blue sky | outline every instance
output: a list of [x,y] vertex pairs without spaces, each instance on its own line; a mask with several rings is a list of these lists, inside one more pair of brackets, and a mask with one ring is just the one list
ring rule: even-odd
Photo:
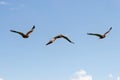
[[[0,0],[0,12],[1,10],[0,17],[1,21],[0,22],[1,27],[0,31],[1,35],[1,41],[0,43],[1,47],[0,52],[0,80],[57,80],[120,80],[120,67],[119,63],[120,59],[120,42],[119,44],[120,38],[119,39],[120,30],[119,32],[120,26],[120,0]],[[34,24],[36,27],[34,31],[28,39],[23,39],[20,35],[12,33],[8,30],[13,29],[19,31],[25,32],[29,30]],[[45,45],[50,39],[59,34],[63,34],[69,37],[76,44],[71,44],[63,39],[56,40],[53,44],[47,46]],[[109,29],[112,26],[112,31],[108,34],[106,38],[101,40],[96,37],[87,35],[88,32],[103,33]]]

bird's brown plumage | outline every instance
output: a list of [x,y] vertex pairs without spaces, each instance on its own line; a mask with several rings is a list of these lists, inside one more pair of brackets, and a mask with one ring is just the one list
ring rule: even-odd
[[17,31],[13,30],[9,30],[12,32],[20,34],[23,38],[28,38],[30,34],[31,33],[32,33],[35,28],[34,24],[31,30],[30,30],[25,34],[22,32]]
[[107,34],[111,31],[112,27],[110,27],[110,29],[106,32],[103,34],[91,33],[87,33],[88,35],[92,35],[97,36],[101,39],[105,38]]
[[60,34],[56,36],[51,39],[46,45],[48,45],[52,43],[57,39],[59,38],[63,38],[70,42],[71,43],[75,43],[73,42],[67,37],[61,34]]

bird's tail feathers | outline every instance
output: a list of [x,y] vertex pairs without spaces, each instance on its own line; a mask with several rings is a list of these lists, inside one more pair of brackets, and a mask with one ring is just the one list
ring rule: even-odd
[[89,35],[95,35],[92,33],[86,33]]
[[17,34],[17,31],[13,30],[9,30],[12,32],[16,32]]

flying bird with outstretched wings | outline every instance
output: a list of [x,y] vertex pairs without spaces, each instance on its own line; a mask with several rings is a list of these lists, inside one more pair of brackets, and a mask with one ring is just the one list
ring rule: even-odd
[[31,33],[32,33],[35,28],[35,26],[34,24],[31,30],[30,30],[25,34],[22,32],[17,31],[13,30],[9,30],[12,32],[17,33],[23,37],[24,38],[28,38],[30,34]]
[[86,33],[89,35],[93,35],[99,37],[101,39],[105,38],[107,34],[111,31],[112,27],[110,27],[110,29],[106,32],[103,34],[91,33]]
[[59,38],[63,38],[67,40],[69,42],[73,44],[75,43],[73,42],[67,37],[61,34],[60,34],[56,36],[51,39],[46,45],[48,45],[52,43],[57,39]]

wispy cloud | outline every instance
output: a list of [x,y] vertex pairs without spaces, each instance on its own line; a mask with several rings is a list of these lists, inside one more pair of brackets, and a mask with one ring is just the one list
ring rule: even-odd
[[71,80],[92,80],[92,76],[87,74],[88,73],[84,70],[80,70],[76,72],[73,76]]
[[109,79],[107,80],[120,80],[120,76],[115,77],[115,76],[112,75],[114,74],[109,74],[108,77]]
[[113,74],[109,74],[108,76],[108,80],[113,80]]
[[113,78],[113,74],[109,74],[108,76],[109,78]]
[[117,80],[120,80],[120,76],[117,76]]
[[0,80],[5,80],[2,78],[0,78]]
[[0,6],[7,6],[5,8],[10,10],[13,11],[18,10],[25,7],[25,5],[21,3],[16,3],[12,2],[11,4],[11,2],[7,2],[3,0],[1,1],[0,2]]
[[4,1],[0,1],[0,5],[8,5],[8,3]]

